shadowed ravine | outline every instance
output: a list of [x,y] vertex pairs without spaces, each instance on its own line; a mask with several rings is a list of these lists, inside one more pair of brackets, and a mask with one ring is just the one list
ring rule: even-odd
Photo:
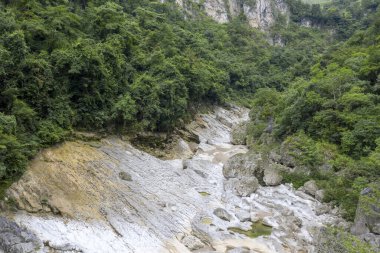
[[[241,252],[245,249],[251,252],[313,252],[316,234],[322,226],[344,222],[340,217],[318,211],[324,205],[301,191],[295,191],[290,185],[281,185],[273,187],[260,187],[256,192],[247,197],[236,196],[230,181],[223,177],[223,165],[231,156],[248,151],[246,146],[231,144],[231,127],[248,120],[248,110],[239,108],[228,109],[216,108],[213,113],[202,115],[187,127],[187,131],[199,136],[200,142],[191,158],[165,161],[136,149],[126,142],[116,138],[106,138],[96,144],[83,142],[66,142],[58,147],[45,150],[31,164],[26,174],[8,190],[8,194],[20,211],[8,217],[38,236],[39,252],[142,252],[224,252],[237,248],[235,252]],[[252,238],[235,231],[251,229],[252,222],[262,222],[272,227],[271,234]],[[182,143],[177,157],[187,156],[190,151],[187,143]]]

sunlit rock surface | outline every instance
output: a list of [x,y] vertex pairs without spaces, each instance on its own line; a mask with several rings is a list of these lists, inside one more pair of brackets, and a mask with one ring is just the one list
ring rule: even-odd
[[[248,0],[206,0],[202,1],[196,0],[176,0],[176,3],[187,12],[191,14],[195,11],[193,7],[195,5],[200,7],[204,10],[206,14],[219,23],[224,23],[228,22],[242,14],[246,16],[248,22],[251,27],[259,28],[265,30],[275,23],[276,19],[282,18],[282,22],[287,22],[289,15],[289,8],[284,0],[254,0],[256,1]],[[169,0],[160,0],[163,2]]]
[[[43,245],[39,252],[87,252],[91,253],[118,252],[191,252],[224,252],[231,250],[249,249],[253,252],[313,252],[314,244],[314,233],[324,225],[337,225],[342,219],[327,212],[321,214],[317,212],[322,205],[312,197],[287,185],[281,185],[274,187],[259,187],[254,193],[246,197],[239,197],[234,190],[225,186],[227,180],[223,175],[223,165],[232,155],[248,152],[245,146],[231,144],[231,128],[248,119],[248,110],[233,107],[229,109],[217,108],[212,112],[198,116],[197,120],[187,126],[187,131],[199,136],[200,143],[193,157],[189,159],[161,160],[139,150],[117,138],[106,138],[99,143],[71,142],[43,151],[33,162],[25,175],[9,189],[8,194],[14,200],[20,211],[11,217],[19,225],[25,227],[39,238]],[[250,238],[242,234],[232,232],[229,228],[251,229],[252,222],[262,221],[264,225],[273,227],[271,235]],[[129,175],[126,181],[120,175]]]

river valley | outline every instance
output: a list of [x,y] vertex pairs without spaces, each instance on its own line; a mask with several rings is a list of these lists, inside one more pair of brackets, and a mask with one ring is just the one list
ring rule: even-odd
[[[258,252],[263,253],[280,252],[314,252],[317,241],[316,236],[325,225],[344,226],[345,222],[338,213],[302,191],[293,189],[292,185],[260,186],[253,190],[249,179],[225,178],[223,167],[231,156],[248,152],[247,146],[231,144],[231,132],[233,127],[248,120],[248,110],[236,107],[226,109],[217,107],[211,112],[199,115],[186,129],[187,133],[199,137],[199,143],[195,145],[180,138],[176,151],[175,159],[163,160],[137,149],[127,142],[115,137],[108,137],[98,142],[71,141],[43,151],[31,164],[24,176],[8,190],[8,196],[14,201],[18,211],[14,214],[9,214],[8,218],[16,223],[12,225],[27,228],[23,233],[14,233],[9,240],[8,249],[20,249],[8,252],[85,252],[94,253],[117,252],[134,252],[138,253],[155,252]],[[252,160],[253,165],[259,161]],[[23,237],[16,240],[12,237]]]

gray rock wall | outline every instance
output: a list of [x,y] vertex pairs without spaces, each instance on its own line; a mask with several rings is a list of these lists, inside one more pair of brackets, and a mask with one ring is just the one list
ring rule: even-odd
[[284,0],[258,0],[254,1],[248,0],[207,0],[203,1],[195,0],[176,0],[177,4],[190,14],[194,11],[190,7],[189,2],[199,4],[204,9],[205,13],[219,23],[226,23],[238,15],[243,14],[246,16],[250,26],[265,30],[272,26],[279,15],[284,15],[288,21],[289,12],[288,7]]

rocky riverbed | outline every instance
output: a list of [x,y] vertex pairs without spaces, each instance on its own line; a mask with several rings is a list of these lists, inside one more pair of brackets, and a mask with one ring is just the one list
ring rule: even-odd
[[[260,167],[260,156],[248,154],[247,146],[231,144],[231,130],[248,119],[248,110],[234,107],[229,109],[217,108],[212,112],[200,115],[183,132],[175,151],[175,159],[163,160],[133,147],[129,142],[109,137],[97,142],[67,142],[59,146],[45,150],[33,161],[25,175],[8,190],[8,201],[18,212],[6,212],[7,219],[0,219],[0,251],[9,252],[87,252],[91,253],[120,252],[251,252],[314,252],[318,233],[325,225],[347,226],[337,212],[304,192],[293,189],[291,185],[282,185],[276,166]],[[199,143],[191,143],[183,136],[197,136]],[[240,158],[249,157],[248,161]]]

